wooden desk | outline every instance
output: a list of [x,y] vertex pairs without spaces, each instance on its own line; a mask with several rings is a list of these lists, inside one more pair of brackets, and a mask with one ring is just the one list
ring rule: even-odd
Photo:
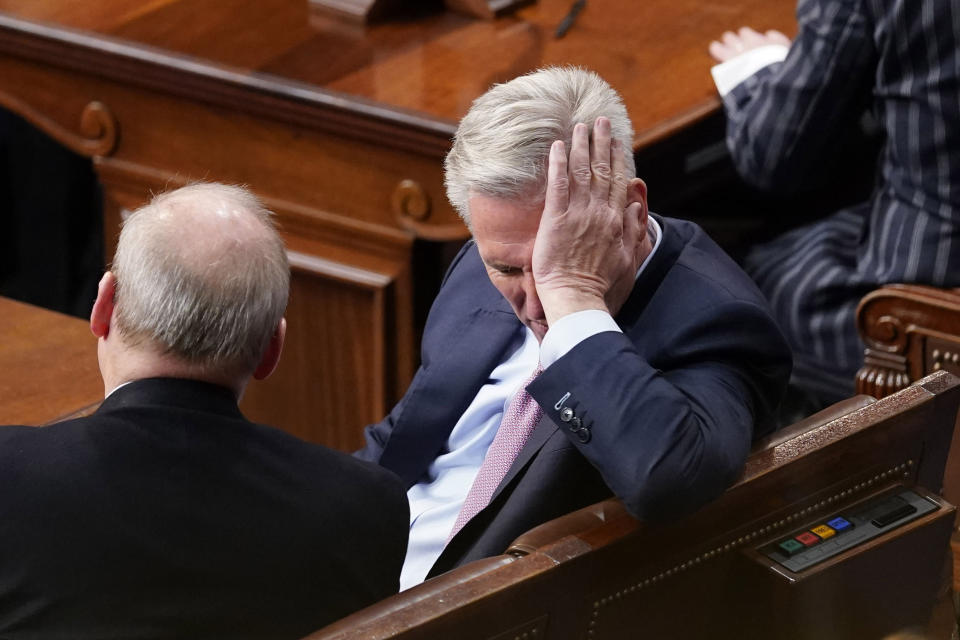
[[61,420],[76,414],[82,414],[95,408],[103,398],[103,386],[97,362],[97,343],[85,321],[8,299],[0,297],[0,424],[40,425]]
[[75,151],[92,157],[104,189],[108,255],[112,250],[122,212],[142,204],[149,193],[200,178],[249,184],[279,213],[294,270],[286,354],[274,378],[249,391],[243,406],[249,416],[281,426],[301,436],[346,449],[360,445],[360,426],[383,416],[407,386],[417,363],[417,333],[443,261],[420,241],[460,241],[468,235],[443,195],[441,163],[458,120],[489,85],[548,64],[578,64],[595,69],[623,93],[636,128],[638,149],[663,138],[719,109],[709,73],[708,41],[725,30],[748,22],[758,28],[793,29],[794,0],[672,0],[595,2],[588,5],[565,38],[554,40],[553,31],[569,8],[569,0],[544,0],[489,23],[441,12],[361,30],[309,17],[307,0],[211,0],[201,3],[180,0],[106,0],[79,4],[65,0],[0,0],[0,102]]

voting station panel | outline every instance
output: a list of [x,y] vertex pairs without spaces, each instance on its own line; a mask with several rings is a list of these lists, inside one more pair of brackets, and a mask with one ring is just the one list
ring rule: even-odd
[[956,509],[941,498],[920,487],[894,486],[871,496],[817,515],[787,532],[765,540],[743,551],[741,563],[743,593],[749,604],[740,611],[757,622],[768,620],[780,638],[870,637],[871,621],[875,621],[878,635],[923,622],[938,596],[938,583],[928,577],[946,572],[946,552]]

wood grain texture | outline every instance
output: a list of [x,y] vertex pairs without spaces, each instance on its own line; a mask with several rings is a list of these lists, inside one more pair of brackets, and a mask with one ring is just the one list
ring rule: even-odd
[[275,380],[251,387],[243,406],[250,416],[313,440],[345,448],[356,446],[363,424],[380,418],[406,388],[416,367],[418,334],[449,251],[423,248],[429,243],[457,243],[469,234],[445,198],[441,164],[459,119],[490,85],[548,64],[575,64],[595,69],[621,91],[636,126],[638,147],[657,140],[720,108],[709,74],[708,40],[747,21],[759,28],[793,29],[793,0],[689,0],[589,3],[566,36],[558,41],[552,33],[569,9],[569,0],[542,0],[493,20],[477,20],[442,8],[440,3],[405,3],[405,17],[361,28],[311,15],[307,0],[210,0],[200,4],[183,0],[100,0],[80,6],[66,0],[0,0],[0,101],[61,142],[91,157],[104,188],[106,260],[112,256],[122,215],[147,201],[151,194],[200,179],[247,184],[275,211],[291,251],[304,257],[293,273],[290,341]]
[[[285,352],[277,369],[269,379],[250,384],[240,408],[251,419],[280,426],[306,439],[348,451],[360,448],[364,442],[358,426],[379,420],[390,408],[387,403],[398,397],[390,364],[395,358],[387,337],[391,332],[392,311],[388,306],[395,280],[384,274],[357,268],[345,268],[342,264],[294,252],[290,255],[293,274],[290,301],[287,311],[288,328]],[[279,401],[292,396],[297,402]]]
[[97,362],[97,343],[85,321],[8,299],[0,297],[0,424],[20,424],[37,426],[88,411],[103,399],[103,385]]
[[[0,0],[0,10],[13,18],[52,22],[69,29],[82,29],[123,42],[163,65],[159,51],[185,57],[180,64],[198,61],[242,73],[266,73],[280,87],[343,92],[342,99],[379,104],[389,111],[412,110],[429,120],[451,127],[463,116],[473,99],[493,84],[547,64],[577,64],[596,70],[623,94],[641,141],[654,139],[720,106],[708,72],[711,62],[705,46],[725,30],[749,24],[759,29],[778,28],[792,34],[794,3],[789,0],[659,0],[642,3],[621,1],[588,4],[566,37],[556,40],[552,33],[569,9],[568,0],[542,0],[493,21],[481,21],[441,10],[415,20],[403,20],[375,25],[357,32],[338,24],[310,25],[308,4],[303,0],[265,0],[253,4],[239,0],[210,0],[201,8],[186,0],[148,3],[135,8],[128,0],[101,0],[89,11],[80,11],[68,0],[40,2]],[[7,22],[5,28],[24,29]]]
[[[357,242],[323,240],[330,235],[312,232],[311,220],[305,213],[287,209],[291,204],[266,198],[266,204],[279,215],[291,265],[291,292],[286,316],[288,321],[287,341],[277,370],[266,381],[252,381],[240,405],[247,418],[281,428],[307,440],[348,451],[362,445],[361,426],[380,419],[401,394],[414,368],[411,280],[405,264],[387,251],[385,256],[369,256],[359,251]],[[126,165],[114,163],[100,167],[109,198],[104,199],[106,227],[116,229],[125,211],[132,211],[148,200],[150,192],[185,184],[185,177],[160,174],[153,175],[144,187],[145,173],[134,172]],[[390,238],[380,238],[379,250],[389,247]],[[405,256],[402,243],[395,255]],[[107,242],[115,248],[115,233]],[[300,222],[298,214],[308,218]]]

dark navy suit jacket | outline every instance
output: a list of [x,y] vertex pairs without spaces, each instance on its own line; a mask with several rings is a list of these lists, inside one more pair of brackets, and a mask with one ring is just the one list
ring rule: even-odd
[[[488,505],[453,538],[431,571],[432,576],[471,560],[503,552],[514,538],[534,526],[616,493],[636,516],[645,519],[669,517],[691,510],[721,493],[739,475],[753,437],[768,432],[790,371],[790,354],[758,290],[744,273],[694,223],[659,217],[664,239],[616,319],[624,333],[604,332],[585,340],[544,371],[527,389],[546,412]],[[357,454],[395,471],[409,487],[419,481],[445,444],[452,428],[501,359],[512,337],[522,327],[508,304],[490,282],[475,246],[469,242],[453,262],[428,318],[423,340],[422,364],[403,399],[381,423],[366,428],[366,447]],[[566,407],[580,422],[575,431],[559,416]]]
[[42,427],[0,426],[0,637],[57,639],[212,638],[298,638],[397,591],[409,524],[407,500],[399,480],[385,470],[245,419],[228,389],[188,380],[145,379],[117,389],[92,416]]

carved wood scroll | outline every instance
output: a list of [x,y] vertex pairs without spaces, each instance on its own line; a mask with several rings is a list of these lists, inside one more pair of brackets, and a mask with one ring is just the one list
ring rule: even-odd
[[[940,368],[953,368],[953,352],[960,352],[960,289],[944,289],[915,285],[889,285],[872,292],[863,298],[857,312],[857,327],[865,346],[864,365],[858,373],[856,380],[857,392],[880,398],[906,387],[911,381]],[[944,358],[944,353],[951,353],[949,358]]]
[[22,117],[30,123],[65,146],[77,153],[88,157],[101,156],[109,156],[115,150],[118,140],[118,125],[116,119],[109,108],[101,102],[95,100],[88,103],[82,112],[79,120],[80,130],[79,134],[69,130],[16,97],[0,91],[0,105]]
[[398,183],[391,196],[391,210],[400,224],[420,238],[437,241],[461,240],[468,236],[462,223],[442,224],[431,224],[432,201],[428,192],[417,181],[406,179]]

